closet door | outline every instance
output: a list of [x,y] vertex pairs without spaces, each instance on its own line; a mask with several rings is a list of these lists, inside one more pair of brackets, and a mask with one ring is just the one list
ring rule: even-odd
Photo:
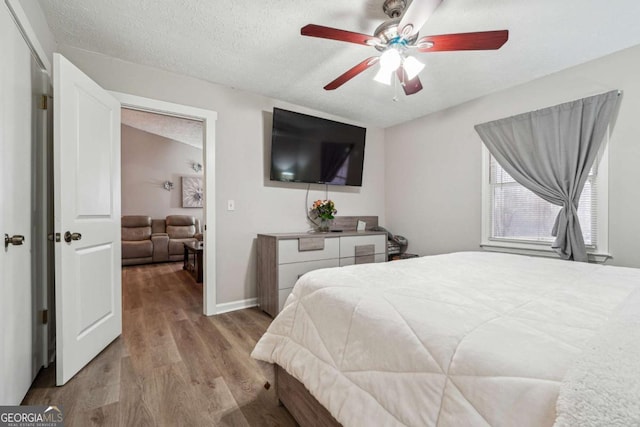
[[36,315],[33,308],[32,265],[33,236],[32,229],[32,155],[34,136],[32,129],[34,104],[37,100],[32,87],[32,70],[38,69],[29,48],[16,27],[4,2],[0,7],[0,50],[4,59],[0,63],[0,232],[4,238],[4,245],[0,251],[0,405],[15,405],[21,402],[35,375],[35,332],[33,328]]

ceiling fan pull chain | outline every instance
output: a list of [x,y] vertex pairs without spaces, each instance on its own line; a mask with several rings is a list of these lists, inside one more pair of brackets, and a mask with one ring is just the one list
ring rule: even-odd
[[391,101],[398,102],[398,80],[396,79],[394,79],[394,95]]
[[398,83],[399,81],[401,86],[404,83],[398,79],[395,78],[393,79],[394,83],[394,97],[391,99],[395,102],[398,102],[399,98],[398,97]]

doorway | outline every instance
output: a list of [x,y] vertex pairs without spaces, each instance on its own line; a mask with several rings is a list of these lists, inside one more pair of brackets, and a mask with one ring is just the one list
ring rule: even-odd
[[[182,187],[194,183],[189,178],[202,177],[202,212],[200,226],[203,241],[202,266],[203,314],[208,316],[216,313],[215,247],[215,124],[217,117],[215,112],[207,110],[115,92],[110,93],[121,102],[123,112],[129,117],[123,120],[123,124],[133,124],[133,117],[137,116],[139,122],[147,120],[145,125],[140,124],[136,127],[146,126],[148,130],[155,129],[157,133],[161,133],[159,129],[164,128],[165,137],[171,137],[171,131],[161,124],[163,118],[177,127],[183,127],[182,138],[195,145],[194,131],[196,122],[201,129],[202,153],[202,165],[195,159],[183,158],[183,164],[188,168],[185,173],[179,172],[166,173],[167,178],[150,180],[146,183],[173,201],[171,212],[181,214],[188,213],[190,208],[177,207],[176,199],[182,204],[197,204],[197,197],[190,193],[183,194]],[[127,213],[123,203],[123,216]],[[176,260],[175,252],[172,260]]]
[[[121,203],[122,225],[122,260],[123,274],[131,274],[140,270],[157,277],[149,278],[151,284],[161,282],[163,269],[157,267],[164,262],[181,263],[188,274],[184,274],[186,281],[193,278],[194,290],[201,296],[203,279],[202,268],[203,236],[202,232],[204,200],[203,182],[203,125],[202,121],[121,107]],[[156,299],[162,294],[155,294]]]

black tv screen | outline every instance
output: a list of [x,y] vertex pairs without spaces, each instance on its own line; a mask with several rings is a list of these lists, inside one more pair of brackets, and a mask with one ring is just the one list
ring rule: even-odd
[[359,127],[290,111],[274,108],[272,134],[270,179],[276,181],[315,183],[354,186],[362,186],[362,181],[366,128]]

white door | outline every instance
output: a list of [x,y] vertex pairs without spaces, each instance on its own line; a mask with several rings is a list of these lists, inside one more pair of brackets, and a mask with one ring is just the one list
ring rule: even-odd
[[58,385],[63,385],[121,333],[121,278],[120,267],[121,249],[120,226],[120,103],[62,56],[54,53],[54,221],[56,233],[60,233],[60,242],[55,244],[56,360],[56,380]]
[[31,199],[32,133],[32,106],[34,101],[31,79],[32,59],[30,51],[11,18],[7,9],[3,3],[0,7],[0,50],[4,59],[0,63],[0,235],[14,237],[9,245],[0,246],[0,405],[15,405],[21,402],[33,379],[32,362],[34,352],[32,323],[35,315],[32,308],[31,257],[32,242],[31,223],[32,203]]

